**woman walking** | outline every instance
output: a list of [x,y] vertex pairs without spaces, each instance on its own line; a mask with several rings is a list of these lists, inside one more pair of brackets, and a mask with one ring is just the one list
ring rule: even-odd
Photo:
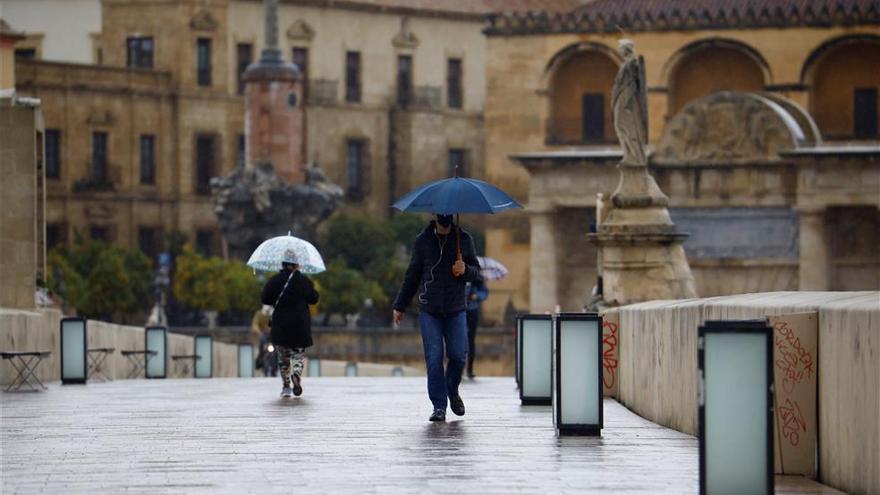
[[281,271],[266,283],[261,296],[262,303],[274,306],[274,311],[270,321],[270,339],[278,352],[279,364],[283,385],[281,396],[288,399],[292,395],[300,396],[302,392],[301,378],[303,369],[306,348],[313,346],[311,331],[311,317],[308,305],[318,303],[319,295],[310,279],[300,272],[294,253],[290,251],[285,253]]

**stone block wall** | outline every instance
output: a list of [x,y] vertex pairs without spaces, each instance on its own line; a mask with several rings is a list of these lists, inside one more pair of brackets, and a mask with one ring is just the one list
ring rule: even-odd
[[877,493],[880,489],[880,384],[880,292],[775,292],[674,301],[652,301],[619,308],[620,322],[619,400],[639,415],[663,425],[694,435],[697,430],[697,327],[707,320],[763,318],[767,316],[815,311],[819,313],[818,398],[819,476],[822,482],[851,493]]

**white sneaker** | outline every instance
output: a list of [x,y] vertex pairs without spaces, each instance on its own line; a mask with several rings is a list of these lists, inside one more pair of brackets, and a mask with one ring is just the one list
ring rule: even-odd
[[282,388],[281,397],[284,398],[289,398],[293,395],[291,387],[287,386],[286,386]]

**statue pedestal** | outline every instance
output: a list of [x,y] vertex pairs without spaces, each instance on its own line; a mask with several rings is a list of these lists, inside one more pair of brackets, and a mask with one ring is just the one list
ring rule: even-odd
[[603,285],[603,300],[610,306],[616,306],[651,300],[666,299],[680,299],[697,297],[694,282],[682,245],[688,234],[660,230],[650,233],[648,226],[643,226],[637,231],[622,233],[599,232],[590,236],[591,241],[598,245],[601,253],[601,269]]

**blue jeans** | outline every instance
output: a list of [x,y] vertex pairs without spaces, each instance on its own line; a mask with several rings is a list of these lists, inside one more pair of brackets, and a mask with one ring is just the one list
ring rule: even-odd
[[[419,321],[424,350],[427,372],[427,383],[429,397],[435,409],[446,410],[449,397],[457,396],[463,370],[465,366],[468,350],[466,319],[465,310],[439,318],[422,311],[419,315]],[[444,346],[448,363],[444,373]]]

